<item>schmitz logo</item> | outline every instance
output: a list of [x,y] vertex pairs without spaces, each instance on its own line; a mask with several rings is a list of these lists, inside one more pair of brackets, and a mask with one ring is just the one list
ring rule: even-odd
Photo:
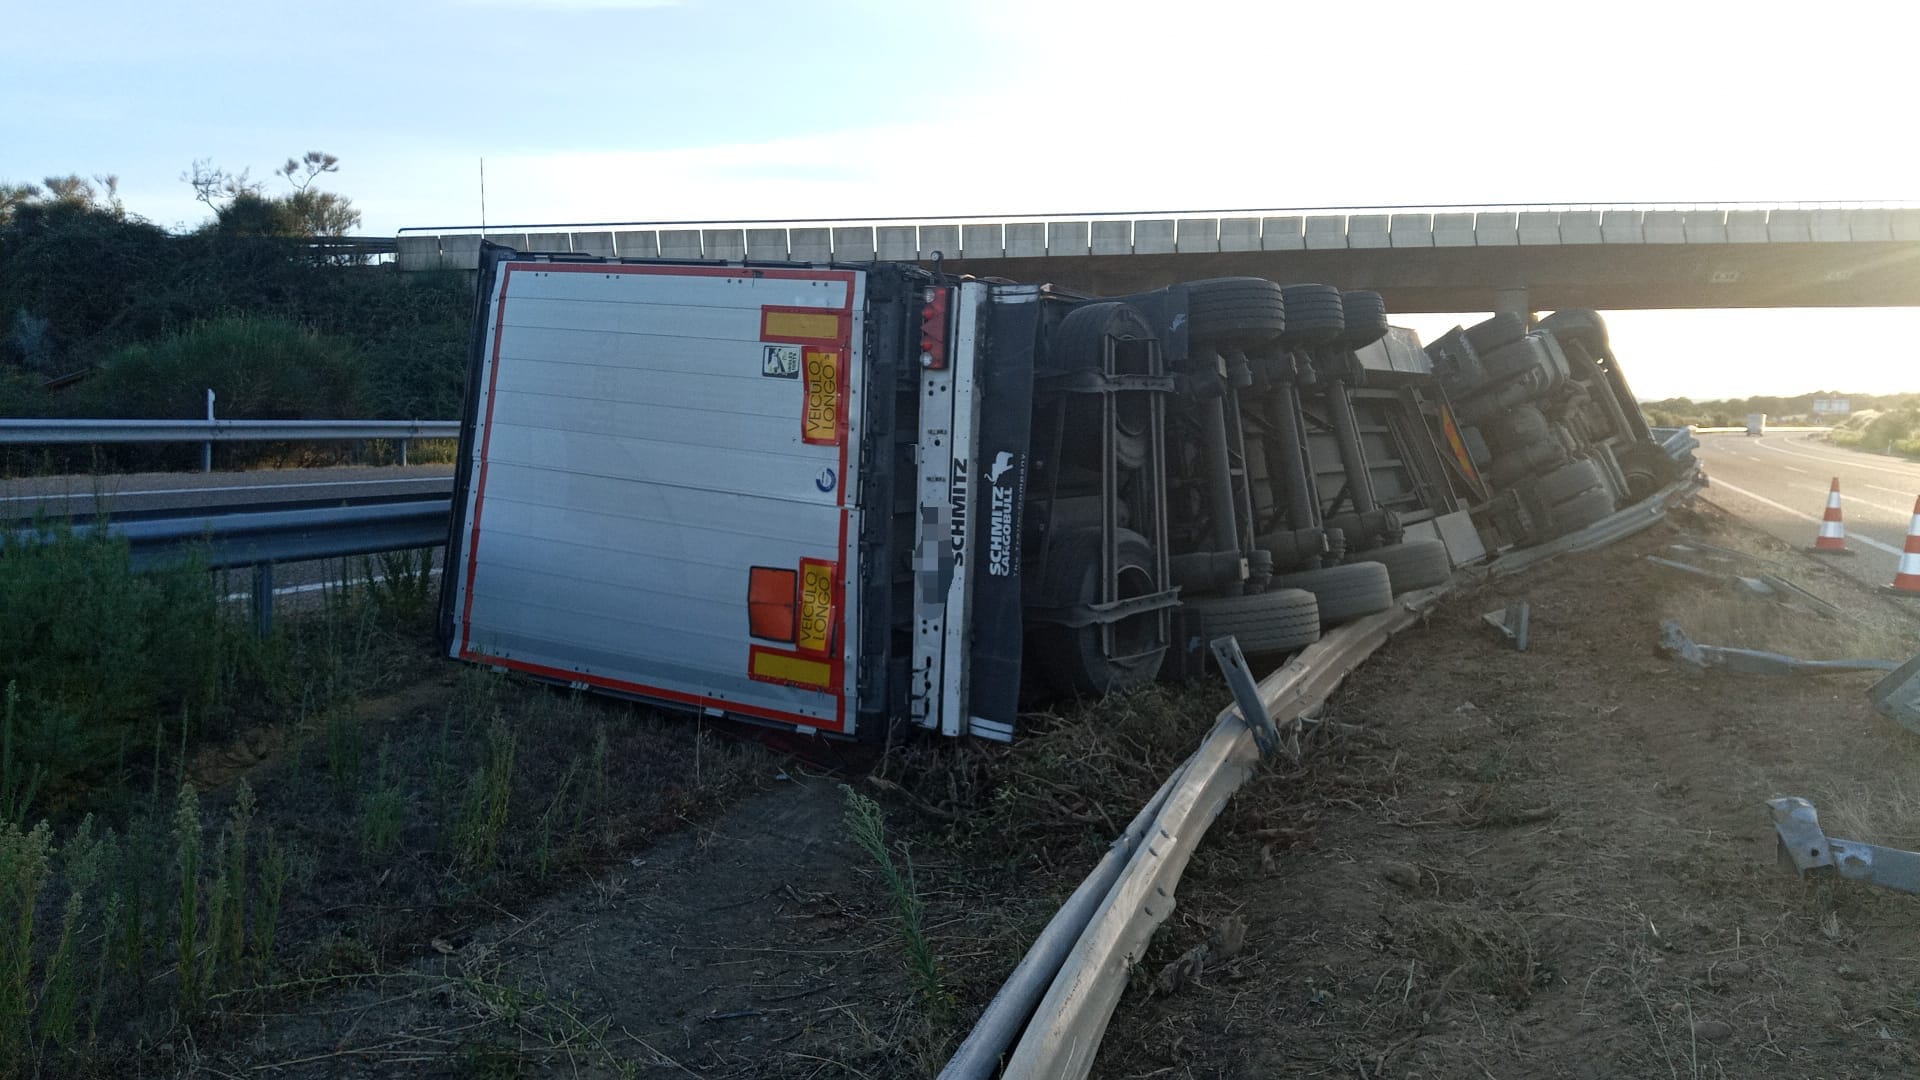
[[964,562],[970,471],[966,459],[956,457],[953,462],[952,481],[950,492],[950,513],[951,547],[956,563]]
[[990,500],[990,530],[988,560],[988,573],[1004,577],[1011,574],[1014,550],[1013,526],[1016,472],[1013,456],[1003,451],[997,454],[989,470]]

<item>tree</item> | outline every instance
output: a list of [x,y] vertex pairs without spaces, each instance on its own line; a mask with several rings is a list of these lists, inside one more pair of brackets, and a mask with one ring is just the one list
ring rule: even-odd
[[42,184],[0,182],[0,225],[10,221],[20,207],[35,206],[49,209],[103,213],[124,220],[127,214],[118,193],[118,176],[113,174],[84,178],[76,174],[43,178]]
[[215,215],[212,230],[230,235],[302,238],[335,238],[345,236],[362,222],[362,216],[348,197],[312,187],[321,175],[339,172],[339,158],[315,149],[298,158],[289,157],[273,174],[284,179],[293,190],[283,195],[266,195],[264,184],[250,179],[250,169],[232,173],[213,165],[210,159],[197,159],[181,179],[193,188],[196,199],[207,204]]
[[211,159],[195,159],[189,172],[182,172],[180,179],[192,187],[196,200],[204,202],[217,216],[228,202],[245,195],[261,196],[265,183],[249,180],[249,170],[245,169],[234,175],[212,165]]

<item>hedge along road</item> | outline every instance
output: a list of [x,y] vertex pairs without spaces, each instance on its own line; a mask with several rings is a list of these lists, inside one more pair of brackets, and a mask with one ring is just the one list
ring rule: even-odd
[[1817,534],[1832,479],[1840,478],[1844,523],[1852,558],[1832,558],[1832,565],[1866,584],[1884,585],[1892,581],[1920,489],[1920,465],[1897,458],[1859,452],[1820,442],[1818,434],[1771,435],[1754,438],[1739,434],[1702,434],[1697,454],[1712,481],[1703,496],[1796,547],[1810,547]]
[[[111,515],[167,516],[205,509],[262,509],[286,505],[323,506],[370,499],[409,498],[451,493],[453,465],[437,464],[405,467],[347,467],[253,470],[244,472],[119,474],[102,476],[74,475],[0,480],[0,522],[25,523],[39,517],[83,521],[103,513]],[[285,598],[315,594],[347,577],[358,581],[362,569],[360,559],[287,563],[275,567],[275,595]],[[228,577],[232,600],[244,599],[248,579],[246,571],[231,571]],[[436,548],[432,563],[437,569],[443,554]]]

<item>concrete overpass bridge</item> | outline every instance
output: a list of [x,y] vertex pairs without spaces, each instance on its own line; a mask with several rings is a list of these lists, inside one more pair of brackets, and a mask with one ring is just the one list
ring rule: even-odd
[[[1920,203],[1749,203],[1386,207],[1230,212],[791,221],[629,223],[489,227],[486,238],[527,251],[677,259],[931,263],[937,252],[950,272],[1048,282],[1089,294],[1116,294],[1152,288],[1177,280],[1244,274],[1378,290],[1400,312],[1476,312],[1502,310],[1920,306]],[[403,228],[394,243],[401,270],[475,269],[482,228]]]

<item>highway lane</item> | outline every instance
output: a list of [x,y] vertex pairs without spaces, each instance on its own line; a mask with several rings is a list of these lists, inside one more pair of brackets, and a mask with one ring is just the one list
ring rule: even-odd
[[0,521],[26,519],[41,515],[60,517],[192,510],[198,508],[237,508],[296,502],[330,502],[373,497],[422,496],[451,492],[452,464],[400,467],[350,467],[252,470],[243,472],[122,474],[105,476],[74,475],[0,480]]
[[1920,464],[1825,444],[1820,433],[1793,433],[1750,437],[1740,434],[1701,434],[1698,453],[1711,481],[1705,497],[1795,546],[1809,547],[1816,537],[1831,480],[1840,478],[1844,521],[1853,558],[1835,558],[1834,566],[1871,585],[1891,583],[1920,491]]

